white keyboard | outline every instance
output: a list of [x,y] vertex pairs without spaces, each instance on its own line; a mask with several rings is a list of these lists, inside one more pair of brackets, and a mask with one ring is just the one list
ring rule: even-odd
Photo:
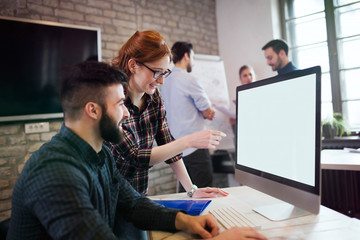
[[231,207],[223,207],[225,208],[220,208],[212,210],[208,212],[213,215],[222,226],[226,229],[230,229],[230,228],[235,226],[244,227],[250,227],[255,229],[256,230],[260,230],[261,228],[262,227],[254,223],[248,219],[242,214],[235,209]]

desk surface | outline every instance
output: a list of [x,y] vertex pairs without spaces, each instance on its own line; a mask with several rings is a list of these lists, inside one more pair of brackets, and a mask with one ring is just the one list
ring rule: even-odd
[[321,168],[323,169],[336,170],[347,170],[360,171],[360,153],[353,153],[346,150],[332,150],[334,149],[328,150],[327,149],[321,151]]
[[[318,240],[327,239],[358,239],[360,235],[360,220],[350,218],[328,208],[321,206],[319,215],[310,214],[306,216],[278,222],[271,221],[253,211],[252,208],[266,204],[275,204],[279,202],[277,199],[245,186],[223,189],[231,194],[227,197],[222,197],[214,199],[205,210],[204,214],[210,210],[230,205],[246,215],[249,219],[255,221],[263,227],[259,232],[266,236],[269,239],[314,239]],[[161,239],[165,240],[176,239],[192,239],[191,235],[185,232],[172,233],[156,231],[149,232],[152,240]],[[152,199],[162,200],[189,199],[183,192],[177,194],[173,194],[154,196],[149,197]]]

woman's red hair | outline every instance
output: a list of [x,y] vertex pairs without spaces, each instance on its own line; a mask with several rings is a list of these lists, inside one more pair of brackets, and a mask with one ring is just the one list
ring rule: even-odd
[[120,49],[117,56],[112,60],[112,64],[120,68],[129,76],[132,75],[128,65],[129,60],[133,58],[136,62],[140,62],[142,63],[155,61],[160,59],[165,56],[169,56],[171,62],[171,52],[164,39],[160,33],[156,31],[152,30],[146,31],[136,31],[124,45]]

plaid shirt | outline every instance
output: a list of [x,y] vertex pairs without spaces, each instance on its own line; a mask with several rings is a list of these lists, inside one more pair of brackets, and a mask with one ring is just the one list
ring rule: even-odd
[[[165,108],[164,103],[158,91],[156,91],[152,96],[145,94],[146,99],[145,104],[146,108],[141,112],[135,105],[133,105],[130,98],[126,99],[125,104],[129,111],[130,115],[127,121],[123,124],[123,128],[125,135],[125,140],[121,144],[110,146],[118,168],[120,172],[131,184],[138,192],[145,195],[147,193],[148,185],[148,178],[150,157],[153,146],[154,140],[156,140],[157,145],[163,145],[174,141],[167,124]],[[167,164],[180,160],[182,154],[180,154],[166,161]]]
[[90,145],[69,129],[63,125],[59,133],[50,142],[43,145],[27,162],[15,186],[12,199],[12,214],[7,239],[116,239],[114,232],[118,235],[126,234],[127,229],[124,229],[124,219],[133,222],[135,226],[143,229],[164,230],[175,230],[174,226],[177,210],[165,208],[140,195],[130,185],[120,174],[108,148],[104,144],[100,153],[96,153]]

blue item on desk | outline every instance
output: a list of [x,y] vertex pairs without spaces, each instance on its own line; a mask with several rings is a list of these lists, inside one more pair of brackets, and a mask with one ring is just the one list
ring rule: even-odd
[[209,204],[212,200],[154,200],[154,202],[158,203],[166,207],[184,210],[188,213],[187,214],[195,216],[200,215],[203,211]]

